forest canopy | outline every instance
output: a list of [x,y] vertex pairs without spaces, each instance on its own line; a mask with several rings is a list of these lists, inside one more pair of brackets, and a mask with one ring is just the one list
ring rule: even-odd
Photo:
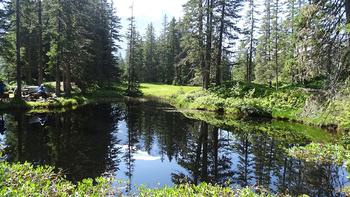
[[[149,24],[144,35],[136,28],[137,20],[131,13],[129,20],[128,31],[125,36],[121,30],[121,24],[115,8],[119,7],[111,1],[85,0],[81,1],[59,0],[0,0],[0,51],[1,77],[10,82],[15,81],[27,84],[40,84],[45,81],[56,81],[56,94],[60,93],[59,82],[63,82],[65,94],[70,95],[72,81],[83,91],[92,86],[108,87],[113,82],[127,80],[131,89],[137,89],[140,82],[160,83],[186,85],[202,85],[205,90],[212,85],[218,85],[227,80],[234,80],[264,84],[278,88],[285,84],[302,84],[315,80],[322,80],[323,88],[334,90],[346,84],[349,75],[350,21],[349,0],[342,1],[338,0],[308,1],[302,0],[189,0],[183,5],[184,16],[179,19],[164,17],[160,35],[156,35],[157,30],[153,24]],[[118,46],[123,39],[127,43],[126,56],[121,58]]]

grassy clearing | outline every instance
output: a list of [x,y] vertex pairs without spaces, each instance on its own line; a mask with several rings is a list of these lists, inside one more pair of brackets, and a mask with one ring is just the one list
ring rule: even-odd
[[152,84],[149,84],[143,83],[145,84],[141,84],[140,88],[144,95],[145,96],[153,96],[165,99],[169,99],[174,95],[176,95],[182,93],[187,93],[193,91],[200,90],[200,87],[186,86],[165,85]]

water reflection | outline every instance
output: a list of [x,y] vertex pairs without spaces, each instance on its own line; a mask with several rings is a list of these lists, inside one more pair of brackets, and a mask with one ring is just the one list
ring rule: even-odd
[[96,107],[91,111],[80,110],[75,112],[70,111],[63,114],[51,114],[44,116],[42,114],[26,115],[22,113],[17,113],[7,117],[7,127],[9,128],[6,134],[5,142],[6,146],[5,150],[8,161],[13,162],[17,161],[21,162],[28,161],[36,165],[49,164],[61,168],[70,180],[77,181],[89,177],[97,177],[106,172],[115,172],[118,166],[117,155],[118,150],[114,148],[117,139],[113,138],[114,126],[118,123],[120,116],[116,115],[120,112],[118,108],[113,108],[109,105]]
[[3,135],[4,135],[4,134],[6,130],[5,125],[4,115],[2,114],[0,114],[0,134]]
[[107,173],[128,181],[126,185],[126,191],[132,191],[135,185],[145,184],[152,187],[188,182],[197,184],[203,181],[236,187],[254,186],[258,185],[275,193],[290,193],[294,195],[305,193],[311,196],[337,196],[347,182],[345,169],[332,165],[323,165],[304,162],[288,157],[283,149],[294,145],[311,143],[309,138],[291,131],[277,129],[267,123],[244,123],[234,128],[219,128],[202,121],[191,120],[163,105],[151,103],[124,103],[122,104],[107,104],[87,107],[63,113],[39,114],[25,114],[17,112],[1,116],[0,120],[5,121],[3,125],[5,134],[6,159],[11,162],[23,162],[28,161],[37,165],[47,164],[55,166],[64,172],[70,180],[77,181],[86,178],[94,178]]

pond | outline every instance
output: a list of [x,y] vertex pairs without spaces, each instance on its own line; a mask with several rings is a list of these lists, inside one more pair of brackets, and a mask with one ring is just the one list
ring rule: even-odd
[[1,131],[0,141],[5,147],[5,159],[10,162],[23,162],[27,161],[36,165],[50,165],[62,170],[68,179],[74,182],[87,178],[93,178],[108,174],[113,176],[118,180],[124,180],[123,186],[126,192],[133,192],[137,186],[144,184],[148,187],[154,188],[186,182],[197,184],[201,182],[217,183],[223,185],[229,185],[234,188],[258,185],[271,192],[276,193],[288,192],[293,195],[306,194],[313,196],[342,196],[341,192],[344,186],[348,184],[347,173],[344,168],[328,164],[307,163],[290,157],[286,154],[285,149],[297,145],[305,145],[313,141],[331,140],[334,136],[322,130],[291,123],[275,121],[251,120],[247,121],[241,120],[214,119],[208,114],[201,115],[203,121],[193,119],[193,114],[186,116],[167,105],[153,102],[138,103],[134,102],[92,105],[65,112],[49,113],[42,114],[36,113],[13,112],[0,114],[5,122],[6,131]]

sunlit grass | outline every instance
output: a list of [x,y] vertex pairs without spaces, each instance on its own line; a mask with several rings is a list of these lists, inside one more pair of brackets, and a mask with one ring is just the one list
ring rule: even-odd
[[200,87],[192,86],[182,86],[170,85],[166,85],[152,84],[144,83],[140,86],[142,93],[143,91],[144,96],[156,96],[162,98],[168,98],[174,95],[176,95],[180,93],[187,93],[193,91],[194,91],[202,89]]

